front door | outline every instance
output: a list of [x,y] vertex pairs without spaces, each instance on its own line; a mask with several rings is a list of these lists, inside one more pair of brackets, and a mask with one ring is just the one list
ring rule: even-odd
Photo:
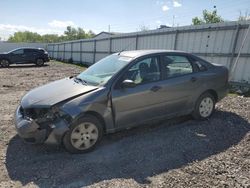
[[17,50],[16,50],[12,52],[11,53],[10,57],[9,57],[11,62],[14,63],[23,63],[24,61],[24,49],[19,49]]
[[[126,72],[122,78],[120,83],[118,81],[118,86],[112,90],[112,103],[114,111],[115,122],[118,127],[125,127],[129,126],[133,124],[137,124],[144,121],[152,119],[162,114],[162,98],[160,97],[161,93],[161,88],[159,84],[161,83],[161,75],[159,58],[157,55],[152,57],[148,57],[138,61]],[[135,83],[135,87],[129,88],[119,87],[119,85],[124,80],[130,80]]]

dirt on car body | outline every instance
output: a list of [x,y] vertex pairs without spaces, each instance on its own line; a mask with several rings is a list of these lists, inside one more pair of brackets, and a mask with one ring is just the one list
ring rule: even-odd
[[185,117],[168,120],[105,136],[103,142],[92,152],[80,155],[72,155],[66,152],[59,146],[40,145],[36,146],[25,144],[16,134],[13,116],[22,96],[28,91],[33,88],[58,79],[78,74],[83,70],[79,67],[52,61],[48,66],[39,67],[33,66],[13,66],[7,69],[0,69],[0,156],[0,187],[18,187],[22,186],[31,187],[81,187],[85,186],[96,187],[211,187],[250,187],[250,99],[237,96],[228,96],[216,105],[216,111],[212,117],[205,121],[195,121],[189,117]]

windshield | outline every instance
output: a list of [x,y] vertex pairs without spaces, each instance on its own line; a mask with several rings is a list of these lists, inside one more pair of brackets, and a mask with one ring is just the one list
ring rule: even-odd
[[6,52],[7,53],[11,53],[15,51],[20,50],[20,48],[16,49],[14,49],[10,51]]
[[81,78],[80,79],[85,81],[87,84],[96,85],[104,85],[109,79],[126,65],[132,60],[132,58],[124,56],[120,56],[116,54],[115,55],[111,55],[99,61],[77,76],[77,78]]

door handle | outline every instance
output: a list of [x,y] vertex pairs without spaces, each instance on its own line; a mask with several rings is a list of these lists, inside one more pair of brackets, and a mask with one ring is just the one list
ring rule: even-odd
[[191,82],[194,82],[198,79],[195,77],[191,77],[190,81],[191,79]]
[[150,90],[154,92],[155,92],[161,89],[163,87],[159,86],[153,86]]

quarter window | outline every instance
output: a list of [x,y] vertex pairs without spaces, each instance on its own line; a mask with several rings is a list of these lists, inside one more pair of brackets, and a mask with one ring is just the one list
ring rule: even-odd
[[169,55],[168,56],[164,56],[164,60],[163,62],[166,74],[166,78],[169,78],[176,77],[192,73],[193,72],[193,68],[192,65],[188,59],[184,56],[178,56],[172,55],[174,56]]
[[38,51],[31,49],[25,49],[25,53],[36,53]]
[[208,69],[202,64],[200,63],[202,62],[197,61],[193,62],[197,65],[200,71],[206,71]]
[[156,81],[160,80],[160,71],[159,62],[157,57],[150,57],[152,58],[147,58],[138,62],[129,69],[125,76],[124,80],[126,79],[134,81],[135,84],[142,84]]

